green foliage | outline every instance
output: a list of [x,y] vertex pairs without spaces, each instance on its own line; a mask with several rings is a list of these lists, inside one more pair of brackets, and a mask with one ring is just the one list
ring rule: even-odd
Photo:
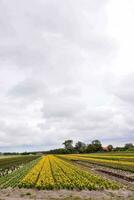
[[11,173],[6,175],[7,176],[0,177],[0,188],[14,187],[18,186],[18,185],[20,181],[28,172],[38,161],[40,158],[37,159],[32,161],[26,164],[22,167],[15,171]]
[[108,145],[107,147],[109,151],[112,151],[113,150],[113,146],[112,145]]
[[125,144],[124,148],[127,150],[134,148],[133,144],[132,143],[128,143],[126,144]]
[[64,145],[66,150],[72,150],[73,148],[73,140],[64,140],[66,141],[62,144]]
[[86,150],[86,144],[80,141],[78,141],[75,145],[75,149],[80,153],[84,153]]

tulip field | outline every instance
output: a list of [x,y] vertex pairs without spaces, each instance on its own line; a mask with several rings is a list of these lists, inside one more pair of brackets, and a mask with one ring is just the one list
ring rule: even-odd
[[55,189],[66,189],[70,190],[74,189],[83,190],[81,189],[93,190],[113,189],[118,189],[121,187],[116,182],[106,179],[98,175],[96,175],[89,171],[85,171],[85,170],[79,167],[74,165],[69,162],[57,157],[58,156],[49,155],[48,156],[44,156],[36,159],[24,165],[24,166],[5,176],[0,177],[0,187],[3,188],[11,187],[28,188],[33,188],[50,190]]
[[22,155],[24,156],[18,155],[20,156],[16,155],[18,156],[1,156],[0,159],[0,177],[3,176],[4,176],[14,171],[15,170],[19,169],[21,165],[22,166],[26,164],[27,163],[28,163],[33,160],[37,159],[40,156],[32,155]]
[[[41,190],[57,190],[61,189],[74,190],[74,189],[79,190],[101,190],[108,189],[117,190],[123,186],[118,182],[96,173],[89,168],[88,170],[77,163],[76,161],[98,165],[106,167],[113,168],[126,171],[133,175],[134,171],[134,156],[132,155],[129,156],[125,155],[91,154],[73,154],[69,155],[55,155],[33,156],[27,157],[18,157],[18,162],[16,156],[10,164],[11,158],[6,158],[5,165],[9,162],[9,166],[11,166],[13,162],[17,163],[18,168],[10,173],[4,175],[0,175],[0,188],[6,188],[10,187],[15,188],[35,188]],[[23,164],[21,163],[23,159],[25,160]],[[2,168],[5,166],[1,162]],[[18,165],[19,161],[22,165]]]
[[1,176],[0,179],[0,188],[17,187],[19,183],[23,178],[29,171],[39,160],[40,158],[37,159],[32,161],[26,164],[22,167],[21,167],[17,170],[13,171],[13,172],[8,174],[4,176]]
[[73,154],[69,155],[65,155],[67,156],[62,155],[58,157],[63,158],[68,160],[77,161],[81,161],[93,164],[95,164],[112,168],[117,169],[123,170],[125,171],[129,171],[133,173],[134,173],[134,155],[116,155],[116,154],[113,156],[114,155],[104,154],[105,155],[101,154]]
[[91,173],[85,171],[73,165],[54,156],[47,156],[42,158],[22,180],[19,185],[20,187],[24,187],[29,188],[34,187],[40,189],[87,189],[92,190],[103,189],[107,189],[112,188],[110,189],[115,189],[119,188],[118,184],[112,181],[107,180],[101,177]]

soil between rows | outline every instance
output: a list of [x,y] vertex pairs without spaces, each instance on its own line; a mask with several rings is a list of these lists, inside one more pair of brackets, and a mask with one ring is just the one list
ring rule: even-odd
[[83,161],[85,162],[79,161],[71,161],[74,163],[80,166],[85,168],[87,170],[93,171],[93,173],[100,175],[106,178],[111,179],[120,183],[126,188],[130,190],[134,191],[134,173],[126,171],[115,169],[114,169],[107,167],[103,167],[99,165],[95,164],[91,164],[87,162]]

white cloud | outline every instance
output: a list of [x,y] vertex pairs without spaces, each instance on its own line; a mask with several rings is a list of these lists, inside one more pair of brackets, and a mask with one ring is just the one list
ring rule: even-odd
[[133,134],[134,126],[132,113],[133,109],[133,74],[134,70],[133,51],[134,42],[133,35],[133,9],[134,5],[133,1],[121,0],[117,1],[113,0],[109,1],[73,0],[46,0],[12,1],[6,0],[0,2],[0,109],[0,120],[1,124],[0,129],[0,146],[15,149],[39,149],[43,144],[45,149],[60,147],[64,139],[70,138],[87,142],[98,137],[105,144],[111,143],[119,145],[133,140]]

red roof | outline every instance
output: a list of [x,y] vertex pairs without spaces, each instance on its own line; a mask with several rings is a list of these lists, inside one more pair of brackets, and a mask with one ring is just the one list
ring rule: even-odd
[[108,151],[109,151],[108,147],[106,146],[107,147],[102,147],[103,150]]

